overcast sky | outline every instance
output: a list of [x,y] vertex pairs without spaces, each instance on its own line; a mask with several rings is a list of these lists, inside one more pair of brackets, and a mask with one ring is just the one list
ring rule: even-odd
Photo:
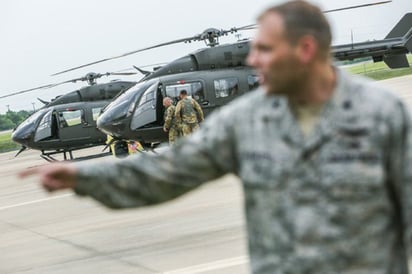
[[[81,77],[88,72],[114,72],[130,68],[134,65],[141,66],[171,61],[188,53],[204,46],[203,42],[174,45],[107,62],[54,77],[50,74],[75,66],[156,44],[197,34],[210,27],[226,29],[255,23],[255,18],[265,7],[285,1],[246,0],[152,0],[148,1],[128,0],[72,0],[68,1],[58,0],[1,0],[0,5],[0,34],[1,40],[0,49],[0,96],[20,90]],[[355,42],[376,39],[382,39],[405,13],[412,12],[412,0],[394,0],[388,4],[328,14],[334,34],[334,44],[351,43],[351,30]],[[51,89],[37,91],[21,95],[0,99],[0,113],[5,113],[8,107],[12,110],[33,109],[33,102],[36,109],[42,105],[36,98],[48,100],[56,96],[79,88],[86,83],[70,83]],[[313,2],[319,4],[325,10],[373,2],[373,0],[344,0],[338,1],[318,0]],[[138,80],[141,75],[129,77],[121,76],[125,80]],[[242,32],[242,38],[252,37],[254,32]],[[227,43],[237,39],[233,36],[221,40]],[[110,81],[117,77],[100,78],[100,82]]]

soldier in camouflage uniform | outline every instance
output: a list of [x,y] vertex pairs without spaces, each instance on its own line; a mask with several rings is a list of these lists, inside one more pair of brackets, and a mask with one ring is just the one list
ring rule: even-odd
[[165,108],[164,119],[163,131],[167,133],[168,133],[169,144],[172,145],[179,136],[181,136],[180,131],[180,127],[177,122],[175,118],[175,109],[176,109],[171,98],[166,96],[163,100],[163,104]]
[[199,128],[199,123],[204,121],[204,117],[203,112],[199,104],[192,98],[188,98],[186,90],[181,90],[179,96],[181,100],[177,104],[175,114],[176,119],[181,126],[181,131],[183,136],[186,136],[190,134],[194,131]]
[[[333,66],[329,53],[331,38],[329,26],[322,12],[316,7],[303,1],[289,1],[282,5],[268,9],[259,18],[259,29],[252,44],[248,62],[255,67],[260,77],[261,88],[234,101],[211,114],[202,127],[182,143],[178,143],[163,154],[155,155],[142,154],[120,161],[107,163],[61,164],[40,167],[24,172],[23,177],[38,172],[44,187],[50,191],[72,187],[78,195],[90,196],[112,208],[137,207],[166,201],[194,189],[203,183],[230,173],[236,174],[243,182],[250,257],[253,273],[266,274],[311,274],[407,274],[407,258],[411,255],[412,215],[412,136],[411,118],[404,103],[396,96],[366,79],[356,78]],[[308,105],[314,109],[303,116],[299,115]]]

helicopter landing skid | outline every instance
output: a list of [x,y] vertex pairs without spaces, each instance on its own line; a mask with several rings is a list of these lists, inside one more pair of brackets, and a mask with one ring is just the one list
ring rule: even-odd
[[60,153],[63,153],[63,156],[65,161],[68,160],[67,153],[69,154],[70,160],[73,160],[74,158],[71,150],[69,151],[58,151],[46,153],[43,151],[41,152],[43,153],[39,156],[49,162],[51,162],[60,161],[58,160],[52,156],[52,155]]

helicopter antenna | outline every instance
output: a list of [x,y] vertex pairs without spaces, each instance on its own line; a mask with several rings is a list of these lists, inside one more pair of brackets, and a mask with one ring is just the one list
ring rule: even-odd
[[[53,74],[50,76],[55,76],[71,71],[86,67],[108,61],[124,57],[141,52],[157,48],[174,44],[179,43],[190,43],[195,41],[199,41],[203,40],[208,47],[213,47],[219,44],[219,37],[240,31],[253,29],[256,28],[257,24],[252,24],[237,28],[236,27],[226,30],[222,30],[211,28],[207,29],[201,33],[194,36],[190,37],[183,38],[162,43],[132,51],[119,55],[99,60],[78,66],[67,69]],[[365,7],[374,5],[378,5],[392,2],[392,0],[383,1],[372,3],[346,7],[337,9],[327,10],[323,13],[327,13],[345,10]]]
[[39,98],[37,98],[39,101],[45,105],[48,105],[50,102],[44,100]]
[[134,68],[142,74],[146,76],[151,74],[152,72],[140,69],[140,68],[134,65],[133,66]]
[[14,157],[16,157],[21,153],[27,149],[27,147],[23,145],[22,146],[19,151],[18,151]]

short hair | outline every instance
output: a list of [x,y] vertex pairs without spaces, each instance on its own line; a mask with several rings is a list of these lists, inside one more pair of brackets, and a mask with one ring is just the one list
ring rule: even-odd
[[306,35],[310,35],[315,38],[320,49],[319,53],[325,57],[329,56],[331,47],[332,36],[330,26],[325,16],[319,7],[302,0],[295,0],[293,1],[289,1],[283,4],[271,7],[267,9],[258,17],[258,21],[260,21],[267,15],[273,13],[279,14],[283,18],[284,26],[284,33],[287,40],[292,44],[296,44],[300,38]]
[[163,103],[164,103],[168,101],[172,102],[173,101],[170,97],[166,96],[165,98],[164,96]]
[[180,95],[187,95],[187,91],[184,89],[183,88],[180,92]]

